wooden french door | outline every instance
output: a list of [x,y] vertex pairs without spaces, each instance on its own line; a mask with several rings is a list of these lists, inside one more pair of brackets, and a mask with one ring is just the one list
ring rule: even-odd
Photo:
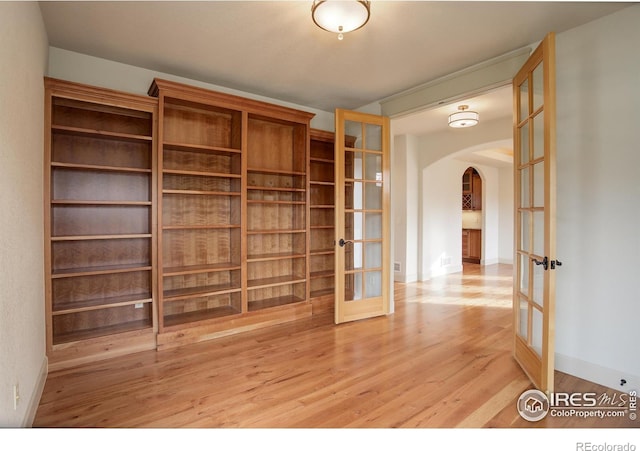
[[555,96],[555,35],[548,34],[513,80],[514,104],[514,160],[515,182],[515,215],[514,314],[515,358],[536,387],[546,393],[553,391],[554,381],[555,286],[556,268],[562,264],[556,258],[555,217],[556,213]]
[[[338,109],[335,113],[336,123],[335,158],[335,204],[336,208],[335,227],[336,232],[335,243],[335,323],[339,323],[388,314],[389,310],[390,266],[390,232],[389,119],[385,117]],[[352,148],[345,144],[347,135],[356,139]]]

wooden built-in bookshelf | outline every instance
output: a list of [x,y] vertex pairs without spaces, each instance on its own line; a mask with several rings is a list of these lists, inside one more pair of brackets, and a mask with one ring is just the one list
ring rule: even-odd
[[[45,140],[45,283],[47,352],[51,369],[78,362],[155,347],[155,223],[155,154],[154,150],[156,103],[151,99],[53,79],[45,78],[45,116],[47,125]],[[98,356],[95,352],[96,347],[103,350]]]
[[160,297],[158,347],[163,348],[293,319],[312,312],[308,301],[307,164],[309,124],[312,114],[163,80],[156,79],[148,92],[159,100],[159,263]]
[[55,369],[144,349],[163,349],[310,316],[333,309],[334,273],[334,195],[333,133],[310,129],[311,113],[164,80],[155,79],[145,97],[45,77],[46,96],[45,187],[45,244],[47,352],[50,368]]

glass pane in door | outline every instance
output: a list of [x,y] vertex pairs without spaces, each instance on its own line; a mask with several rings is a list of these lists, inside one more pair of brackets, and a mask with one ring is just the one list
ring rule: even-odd
[[538,159],[544,157],[544,111],[541,111],[534,117],[533,122],[533,159]]
[[534,307],[531,309],[532,313],[532,320],[531,341],[531,345],[534,351],[540,356],[542,355],[542,347],[543,325],[543,319],[542,312],[537,308]]
[[544,163],[543,161],[533,165],[533,207],[544,207]]
[[366,239],[382,239],[382,213],[373,213],[367,212],[365,218],[365,235]]
[[362,233],[362,229],[360,225],[362,224],[363,212],[346,212],[345,215],[345,226],[344,239],[348,241],[359,240],[363,239]]
[[367,150],[376,151],[382,151],[382,127],[377,124],[365,124],[365,145]]
[[534,211],[533,214],[532,228],[533,236],[533,254],[543,257],[545,255],[544,244],[545,246],[544,227],[544,221],[545,219],[543,211]]
[[366,208],[369,210],[382,210],[382,188],[381,184],[367,182],[365,188]]
[[360,149],[362,148],[362,135],[363,137],[362,128],[362,123],[353,121],[346,120],[344,124],[345,130],[345,135],[350,136],[357,137],[353,145],[353,148]]
[[355,301],[363,299],[363,293],[362,272],[355,272],[357,273],[345,274],[345,301]]
[[519,291],[521,294],[527,296],[529,291],[529,274],[528,267],[529,257],[524,254],[520,254],[519,258],[520,260],[520,266],[521,270],[520,272]]
[[520,164],[525,164],[530,160],[529,151],[529,126],[527,121],[520,129]]
[[371,298],[378,297],[382,295],[382,271],[371,271],[366,273],[366,277],[365,294],[367,298]]
[[526,211],[522,211],[520,214],[521,219],[520,222],[520,234],[519,245],[518,249],[526,252],[530,252],[530,216],[530,212]]
[[353,209],[361,210],[363,206],[363,193],[362,195],[363,187],[363,183],[358,181],[350,183],[346,186],[345,191],[345,196],[351,196],[351,201],[349,205],[346,205],[346,208]]
[[[529,92],[528,83],[528,79],[525,79],[519,87],[519,105],[520,103],[518,122],[522,122],[524,119],[528,117],[529,113],[529,103],[528,90]],[[522,161],[528,161],[528,157],[527,159]]]
[[520,299],[519,304],[518,317],[517,328],[518,328],[517,332],[524,340],[528,340],[528,314],[529,304],[525,299]]
[[362,152],[353,152],[349,151],[345,153],[345,178],[350,179],[363,180],[363,156]]
[[345,246],[345,270],[349,271],[361,269],[363,260],[363,242],[355,242],[353,243],[347,243]]
[[521,192],[520,207],[526,208],[530,206],[530,193],[529,168],[528,166],[520,170],[520,186]]
[[541,265],[533,265],[532,295],[532,301],[538,305],[542,307],[544,302],[544,267]]
[[533,105],[532,112],[536,111],[542,107],[544,100],[544,84],[543,73],[544,63],[541,63],[537,65],[532,74],[533,96]]
[[371,181],[376,181],[381,180],[382,174],[382,155],[374,153],[366,153],[365,162],[365,179]]
[[365,245],[365,268],[367,269],[382,268],[382,242],[367,242]]

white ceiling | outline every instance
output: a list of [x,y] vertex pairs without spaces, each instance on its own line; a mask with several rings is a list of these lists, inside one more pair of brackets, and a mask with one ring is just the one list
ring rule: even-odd
[[539,41],[550,31],[561,32],[617,10],[631,3],[593,2],[548,2],[372,1],[370,21],[361,29],[346,35],[343,41],[315,26],[310,15],[312,1],[164,1],[66,2],[46,1],[40,3],[50,45],[65,49],[282,100],[331,112],[335,107],[354,109],[472,65]]
[[[337,108],[355,109],[489,59],[537,42],[549,31],[562,32],[632,4],[627,2],[572,2],[396,1],[372,0],[371,18],[364,28],[349,34],[340,42],[334,34],[316,28],[310,16],[312,0],[294,1],[113,1],[39,2],[51,46],[171,74],[327,111]],[[394,133],[424,134],[446,127],[446,118],[462,101],[394,120]],[[483,121],[511,114],[511,90],[505,88],[464,100],[466,104],[480,113]],[[504,164],[505,149],[495,149],[484,154],[467,155],[467,159]]]

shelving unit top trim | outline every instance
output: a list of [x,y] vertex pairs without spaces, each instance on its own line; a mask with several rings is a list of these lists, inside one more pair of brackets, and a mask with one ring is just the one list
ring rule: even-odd
[[160,97],[161,91],[165,90],[171,93],[169,96],[179,95],[180,99],[222,107],[238,111],[245,111],[251,114],[255,114],[265,117],[274,117],[292,122],[308,124],[315,114],[309,112],[252,99],[193,86],[157,78],[155,78],[152,83],[147,93],[153,97]]
[[[335,132],[312,128],[310,128],[310,139],[314,141],[320,141],[329,143],[333,144],[335,140]],[[357,138],[354,136],[346,135],[345,138],[347,146],[345,147],[352,147],[355,142]]]
[[310,138],[315,141],[322,141],[333,144],[335,137],[335,133],[333,132],[317,129],[312,128],[310,131]]
[[130,109],[135,117],[135,110],[140,110],[153,113],[157,110],[158,102],[156,98],[135,94],[128,93],[106,88],[100,88],[80,83],[63,80],[49,77],[44,77],[44,83],[45,89],[49,91],[52,97],[73,99],[94,102],[101,105],[107,105],[115,107],[119,109]]

